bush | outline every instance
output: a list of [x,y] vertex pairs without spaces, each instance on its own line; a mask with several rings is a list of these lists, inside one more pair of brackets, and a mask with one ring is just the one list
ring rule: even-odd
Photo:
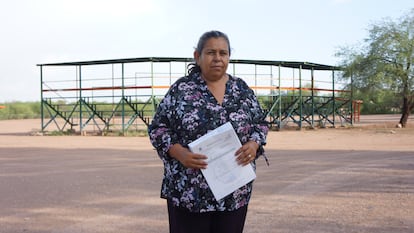
[[7,102],[5,103],[0,103],[0,105],[5,106],[5,108],[0,109],[0,120],[15,119],[32,119],[39,118],[41,117],[40,110],[40,102]]

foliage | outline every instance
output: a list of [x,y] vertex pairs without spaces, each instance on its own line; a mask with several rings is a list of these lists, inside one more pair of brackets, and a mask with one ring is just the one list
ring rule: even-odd
[[414,70],[413,66],[414,58],[414,8],[406,15],[395,21],[386,19],[370,26],[369,35],[359,47],[341,47],[336,56],[343,58],[340,65],[345,69],[340,78],[347,79],[352,78],[352,87],[348,85],[348,89],[354,88],[354,98],[361,98],[364,102],[364,111],[368,111],[371,113],[378,113],[391,112],[398,109],[402,116],[400,122],[404,127],[409,115],[414,110]]
[[[0,110],[0,120],[15,119],[30,119],[41,118],[41,102],[22,102],[16,101],[14,102],[0,103],[1,106],[5,106],[6,107]],[[120,105],[110,103],[100,102],[89,103],[89,106],[94,107],[97,112],[106,118],[121,116],[122,112]],[[53,108],[58,108],[61,113],[65,112],[68,116],[74,109],[76,110],[72,113],[72,117],[79,117],[79,106],[75,107],[77,103],[67,103],[63,101],[57,101],[52,103]],[[152,104],[141,103],[137,103],[136,108],[142,111],[146,114],[152,114],[154,110]],[[126,115],[130,115],[133,114],[133,109],[126,104],[124,110]],[[50,115],[48,108],[53,115],[55,112],[49,108],[45,106],[44,117],[49,119]],[[91,111],[84,104],[83,111]],[[116,110],[114,115],[111,114]]]
[[5,103],[0,103],[0,105],[5,106],[5,108],[1,109],[0,110],[0,120],[13,119],[29,119],[40,118],[41,114],[40,111],[40,102],[9,102]]

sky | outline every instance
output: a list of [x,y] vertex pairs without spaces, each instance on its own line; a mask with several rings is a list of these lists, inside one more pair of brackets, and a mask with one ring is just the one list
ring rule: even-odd
[[229,36],[232,49],[232,59],[252,59],[286,61],[304,61],[329,65],[337,65],[340,61],[334,54],[341,47],[354,45],[362,42],[368,35],[368,27],[385,19],[395,20],[404,15],[414,7],[413,0],[213,0],[203,1],[193,0],[22,0],[2,1],[0,9],[0,103],[16,101],[40,101],[40,69],[36,64],[63,62],[126,58],[151,57],[191,57],[200,35],[209,30],[221,30]]

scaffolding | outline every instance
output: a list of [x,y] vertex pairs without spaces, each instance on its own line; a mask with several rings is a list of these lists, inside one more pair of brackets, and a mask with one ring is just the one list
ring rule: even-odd
[[[43,132],[50,131],[66,131],[83,133],[88,132],[102,133],[115,132],[125,135],[132,131],[145,130],[150,123],[158,105],[172,83],[186,74],[188,64],[193,62],[193,58],[154,57],[136,58],[40,64],[41,100],[41,128]],[[231,59],[227,72],[244,80],[256,93],[268,120],[273,128],[280,129],[291,127],[335,127],[339,125],[352,124],[354,119],[352,92],[344,89],[347,83],[336,83],[335,78],[335,73],[340,71],[339,67],[305,62],[274,61],[262,60],[241,60]]]

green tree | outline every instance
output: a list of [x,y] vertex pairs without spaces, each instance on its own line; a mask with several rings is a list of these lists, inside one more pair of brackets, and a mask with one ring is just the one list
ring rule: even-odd
[[352,78],[354,88],[363,92],[378,95],[385,95],[391,93],[399,99],[401,112],[401,117],[399,122],[403,128],[406,126],[410,114],[413,110],[414,106],[414,71],[413,67],[414,57],[414,8],[409,13],[396,20],[386,19],[369,26],[369,35],[359,47],[342,47],[336,55],[342,58],[341,65],[345,70],[342,74],[342,78]]

